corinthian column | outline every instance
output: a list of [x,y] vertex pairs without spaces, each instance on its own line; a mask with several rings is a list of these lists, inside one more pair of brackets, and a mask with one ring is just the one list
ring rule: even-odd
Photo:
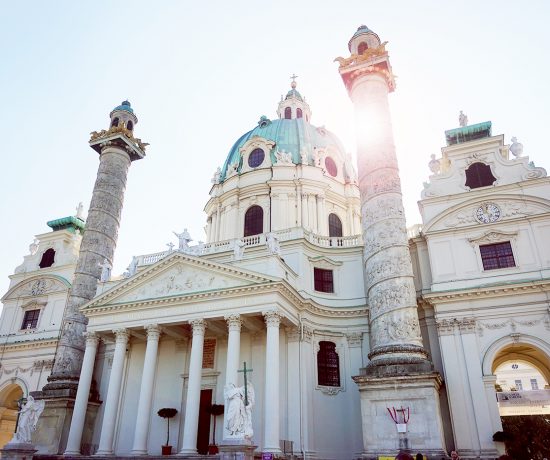
[[263,451],[277,454],[281,453],[279,445],[279,392],[279,329],[281,317],[280,312],[274,311],[265,311],[263,314],[267,327],[266,344],[266,357],[265,394],[264,443]]
[[391,373],[396,370],[395,366],[414,365],[427,371],[432,368],[422,344],[419,326],[411,260],[409,252],[404,211],[387,94],[394,89],[394,79],[385,46],[374,33],[365,27],[366,32],[362,33],[360,28],[350,43],[350,50],[355,53],[354,47],[361,49],[360,57],[349,62],[341,61],[340,72],[355,108],[358,138],[357,143],[357,156],[362,215],[362,229],[364,241],[364,269],[366,290],[370,312],[371,344],[370,363],[367,368],[367,373]]
[[202,374],[202,367],[204,338],[206,326],[206,322],[202,319],[190,320],[193,332],[191,350],[186,406],[183,436],[183,444],[179,455],[193,455],[197,453],[196,447],[198,428],[198,421],[200,406],[200,397]]

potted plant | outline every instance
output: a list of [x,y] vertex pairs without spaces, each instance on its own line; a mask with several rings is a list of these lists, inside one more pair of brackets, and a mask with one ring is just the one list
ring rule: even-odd
[[162,408],[156,413],[161,417],[167,419],[167,439],[166,444],[162,446],[162,455],[171,455],[172,451],[172,447],[169,443],[169,420],[174,417],[178,413],[177,409],[173,408]]
[[218,448],[215,442],[216,424],[216,417],[224,413],[224,405],[213,404],[208,408],[209,412],[213,417],[213,433],[212,442],[209,446],[208,451],[209,455],[216,454],[218,453]]

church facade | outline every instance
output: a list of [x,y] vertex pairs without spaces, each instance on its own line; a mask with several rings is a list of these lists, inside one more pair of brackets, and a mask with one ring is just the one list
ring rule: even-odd
[[[447,143],[440,158],[433,158],[419,205],[423,222],[406,232],[387,104],[394,83],[385,46],[374,32],[362,25],[349,42],[350,58],[340,58],[340,73],[355,105],[368,100],[381,113],[376,143],[358,140],[358,173],[335,134],[311,123],[312,111],[293,82],[273,121],[263,116],[250,131],[239,137],[214,175],[206,210],[206,244],[191,245],[188,231],[178,234],[178,248],[136,256],[122,277],[110,274],[120,212],[126,172],[131,161],[143,158],[146,144],[133,137],[137,118],[127,100],[112,111],[109,129],[93,133],[91,147],[110,161],[100,170],[86,225],[79,214],[49,222],[52,232],[38,236],[11,278],[1,317],[0,424],[3,445],[14,427],[18,399],[31,393],[47,402],[33,439],[41,454],[158,455],[166,443],[181,457],[209,453],[221,445],[251,440],[259,452],[322,459],[376,458],[380,454],[393,455],[403,447],[439,457],[456,448],[463,458],[495,458],[502,447],[492,439],[502,428],[496,397],[496,368],[513,359],[532,365],[550,382],[550,322],[548,301],[550,269],[550,184],[545,170],[530,163],[517,141],[507,146],[502,135],[492,136],[490,122],[471,125],[462,117],[460,127],[446,132]],[[95,191],[119,189],[119,199],[104,206]],[[233,394],[245,400],[241,423],[234,423]],[[167,423],[156,413],[163,408],[176,409],[166,441]],[[118,207],[107,220],[100,218],[108,206]],[[224,413],[216,415],[212,405],[225,405]]]

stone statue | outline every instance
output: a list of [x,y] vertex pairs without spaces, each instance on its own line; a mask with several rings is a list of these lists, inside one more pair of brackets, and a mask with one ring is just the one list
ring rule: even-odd
[[468,119],[467,115],[464,114],[462,110],[461,109],[459,116],[459,125],[460,127],[464,127],[468,125]]
[[244,254],[245,246],[246,246],[244,242],[239,238],[234,241],[234,260],[238,261],[242,259]]
[[169,253],[173,252],[174,244],[171,242],[170,242],[166,244],[168,247],[168,251]]
[[279,241],[275,233],[271,232],[270,232],[266,234],[266,244],[270,253],[276,255],[281,255],[281,251]]
[[38,249],[39,245],[39,240],[35,238],[33,242],[29,245],[29,249],[30,255],[35,255]]
[[45,400],[35,401],[33,397],[29,395],[25,404],[20,410],[19,415],[17,430],[10,443],[24,443],[31,444],[31,435],[36,429],[36,425],[39,417],[44,409],[45,404]]
[[345,172],[347,177],[351,183],[357,183],[357,174],[354,166],[353,163],[352,157],[350,153],[346,153],[346,157],[344,165]]
[[511,138],[512,143],[510,147],[510,151],[516,158],[520,157],[523,153],[523,144],[518,142],[517,143],[517,139],[515,136]]
[[313,160],[313,165],[316,166],[320,166],[321,157],[320,156],[319,152],[316,150],[315,149],[312,156]]
[[105,258],[103,262],[104,263],[99,264],[99,266],[102,270],[101,269],[100,281],[103,282],[107,282],[111,279],[111,274],[112,266],[106,258]]
[[307,153],[305,149],[302,149],[300,153],[301,160],[301,164],[306,165],[308,164],[308,157]]
[[75,217],[79,219],[84,220],[84,218],[83,211],[84,213],[83,203],[81,202],[80,201],[78,205],[76,208],[76,213]]
[[440,161],[435,158],[435,154],[431,154],[431,159],[428,165],[430,170],[434,175],[438,175],[441,171],[441,166]]
[[227,412],[225,426],[229,432],[231,437],[236,438],[245,438],[250,439],[253,435],[251,410],[254,405],[255,399],[254,389],[249,380],[247,383],[247,393],[248,405],[245,406],[245,398],[244,387],[237,387],[232,383],[225,384],[224,393],[224,397],[226,402]]
[[212,183],[214,184],[218,184],[220,183],[221,175],[221,169],[222,168],[218,167],[215,172],[211,180]]
[[173,232],[179,240],[179,245],[178,250],[182,252],[188,251],[189,247],[189,242],[193,241],[191,238],[187,228],[185,228],[182,233],[179,233]]
[[292,164],[292,156],[290,152],[287,152],[283,150],[279,151],[278,149],[275,154],[276,160],[277,158],[277,163],[282,164]]
[[124,278],[128,278],[132,276],[137,272],[138,262],[138,258],[134,255],[130,264],[127,268],[127,270],[124,274]]
[[202,255],[202,254],[204,251],[205,244],[204,242],[199,240],[197,245],[195,247],[195,254],[198,255]]

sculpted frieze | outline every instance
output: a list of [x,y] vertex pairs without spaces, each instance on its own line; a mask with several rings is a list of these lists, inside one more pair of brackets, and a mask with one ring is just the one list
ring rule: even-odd
[[385,278],[399,276],[408,276],[412,277],[412,267],[410,255],[407,248],[403,248],[397,247],[390,250],[384,251],[376,254],[366,262],[366,269],[367,287],[371,286],[375,283]]
[[44,295],[56,292],[66,291],[69,288],[60,281],[52,278],[40,278],[27,281],[22,283],[10,294],[8,298],[27,297],[32,297]]
[[370,310],[370,317],[373,319],[388,311],[409,306],[416,307],[416,294],[412,278],[401,278],[386,281],[378,284],[369,291],[368,299],[368,303]]
[[232,286],[241,286],[247,283],[241,280],[224,277],[216,273],[203,270],[194,270],[181,264],[170,269],[132,291],[122,295],[117,301],[120,302],[132,301],[154,297],[170,296],[192,292],[216,289],[221,289]]
[[366,196],[372,196],[381,193],[390,192],[401,193],[400,180],[395,170],[379,170],[367,176],[365,182],[360,182],[359,186],[363,193],[366,193]]
[[365,254],[371,254],[383,248],[393,246],[397,244],[407,245],[407,236],[405,222],[403,219],[389,219],[374,224],[366,230],[365,243]]
[[401,199],[397,196],[389,196],[385,197],[380,197],[374,198],[368,201],[365,207],[364,218],[367,227],[376,222],[383,219],[396,218],[404,218],[404,210]]
[[[535,206],[523,203],[511,201],[503,201],[495,200],[494,202],[500,210],[500,220],[508,218],[521,217],[535,214],[539,212],[547,212],[547,209],[538,209]],[[476,219],[476,213],[481,203],[476,203],[460,210],[443,220],[443,225],[451,228],[464,225],[473,225],[471,224],[484,225]]]
[[421,345],[420,328],[418,319],[416,309],[411,308],[409,309],[403,309],[391,312],[373,320],[371,324],[373,348],[386,345],[398,343],[412,343]]

